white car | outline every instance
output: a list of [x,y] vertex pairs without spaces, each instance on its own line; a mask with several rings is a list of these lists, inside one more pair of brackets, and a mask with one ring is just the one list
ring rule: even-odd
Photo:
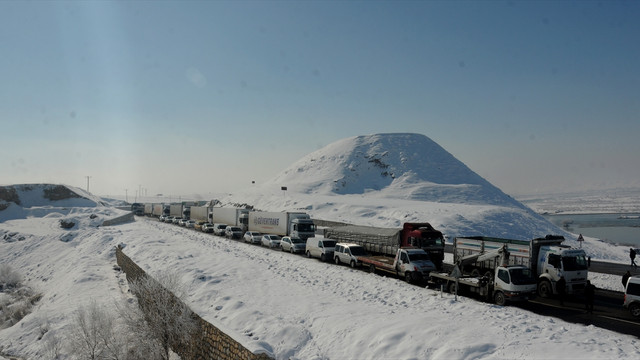
[[624,302],[623,306],[628,309],[635,318],[640,319],[640,277],[633,276],[629,278],[625,287],[625,291]]
[[214,224],[210,223],[206,223],[202,225],[202,231],[206,233],[213,233],[214,231]]
[[290,237],[286,236],[281,239],[280,246],[282,251],[288,251],[292,253],[304,253],[306,245],[306,242],[301,239],[297,237]]
[[244,235],[244,241],[248,243],[256,244],[260,244],[261,242],[262,235],[260,232],[252,231],[247,231]]
[[185,227],[188,228],[195,228],[196,221],[194,220],[188,220],[186,221],[185,222]]
[[271,248],[279,247],[281,239],[280,236],[271,234],[265,234],[267,235],[263,235],[261,242],[263,246],[267,246]]
[[225,229],[225,237],[229,238],[230,239],[238,239],[242,238],[243,234],[242,228],[241,228],[237,226],[227,226]]
[[227,226],[227,224],[214,224],[214,231],[213,229],[214,234],[220,236],[224,236],[225,234],[225,230]]
[[349,264],[353,268],[361,265],[361,263],[358,259],[359,256],[367,256],[365,249],[361,246],[356,244],[344,243],[339,243],[335,245],[334,254],[334,260],[337,265],[344,264]]

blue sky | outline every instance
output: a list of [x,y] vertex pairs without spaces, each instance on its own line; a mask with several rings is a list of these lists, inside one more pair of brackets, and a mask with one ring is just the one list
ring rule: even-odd
[[273,177],[303,155],[348,136],[393,132],[411,132],[425,134],[499,188],[511,195],[622,187],[640,187],[640,45],[640,2],[630,1],[482,1],[478,2],[400,1],[325,1],[61,2],[4,2],[0,2],[0,109],[2,132],[0,184],[51,182],[86,187],[86,176],[90,176],[90,190],[99,195],[132,194],[142,186],[149,195],[230,192]]

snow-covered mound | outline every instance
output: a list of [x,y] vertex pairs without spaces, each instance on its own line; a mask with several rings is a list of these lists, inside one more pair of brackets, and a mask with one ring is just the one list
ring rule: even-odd
[[292,190],[303,193],[328,194],[361,194],[373,191],[381,191],[385,196],[413,200],[453,203],[465,203],[522,206],[517,202],[474,172],[432,140],[421,134],[399,133],[401,134],[379,134],[353,137],[340,140],[310,154],[299,160],[270,181],[267,185],[292,184]]
[[52,216],[52,214],[68,214],[71,208],[89,208],[102,207],[105,205],[101,199],[81,189],[65,185],[45,184],[23,184],[19,185],[0,186],[0,222],[15,219],[23,219],[31,217],[37,217]]
[[[432,140],[422,134],[379,134],[353,137],[340,140],[305,156],[271,180],[240,193],[222,199],[223,203],[230,206],[249,204],[260,210],[279,211],[305,210],[315,219],[339,221],[364,225],[387,227],[399,227],[405,222],[428,222],[450,237],[483,235],[527,240],[553,233],[571,238],[570,234],[555,226],[478,175]],[[282,186],[287,188],[285,194],[281,190]]]

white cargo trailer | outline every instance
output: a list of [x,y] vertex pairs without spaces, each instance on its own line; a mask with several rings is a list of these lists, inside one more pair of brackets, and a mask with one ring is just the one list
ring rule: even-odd
[[248,217],[248,230],[269,234],[284,236],[298,237],[304,240],[315,236],[315,226],[312,220],[308,214],[301,212],[263,212],[251,211]]
[[164,214],[164,205],[161,203],[155,203],[153,204],[152,215],[158,217]]
[[209,215],[210,211],[210,207],[208,206],[191,206],[190,211],[191,209],[190,217],[192,220],[209,222],[210,220]]
[[183,206],[180,202],[179,204],[171,204],[170,207],[170,216],[175,217],[182,218],[183,216]]
[[248,209],[234,208],[216,207],[211,208],[212,218],[212,223],[220,223],[229,225],[233,226],[237,226],[242,227],[243,231],[247,231],[248,215],[251,211]]

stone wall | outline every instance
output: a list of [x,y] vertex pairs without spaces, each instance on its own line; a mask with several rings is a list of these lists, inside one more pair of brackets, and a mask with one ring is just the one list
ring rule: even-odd
[[[189,349],[171,349],[184,359],[213,360],[217,359],[224,360],[241,359],[254,360],[265,360],[272,359],[269,354],[263,353],[255,353],[250,350],[216,327],[201,318],[201,317],[194,313],[193,316],[198,321],[201,331],[193,340]],[[128,281],[130,282],[147,275],[145,271],[141,268],[122,251],[122,248],[116,247],[116,254],[117,263],[125,273]]]

